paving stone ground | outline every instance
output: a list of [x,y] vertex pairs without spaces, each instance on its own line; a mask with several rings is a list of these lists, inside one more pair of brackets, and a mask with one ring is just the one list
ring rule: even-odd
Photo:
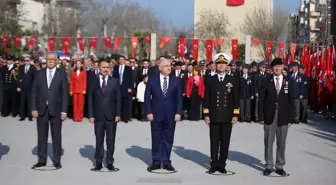
[[[129,185],[138,184],[145,185],[168,184],[201,185],[234,184],[239,185],[252,184],[261,185],[265,184],[280,185],[331,185],[336,184],[336,122],[329,121],[315,116],[310,116],[309,124],[295,125],[289,129],[286,152],[287,163],[284,169],[292,175],[285,178],[265,177],[261,175],[264,163],[263,150],[263,127],[255,123],[239,123],[233,128],[229,157],[227,164],[227,170],[237,172],[232,176],[212,176],[204,173],[209,165],[209,129],[203,122],[192,122],[188,121],[178,122],[176,129],[174,148],[172,154],[172,162],[178,173],[168,175],[150,174],[145,170],[151,161],[151,149],[150,127],[148,123],[134,121],[127,124],[118,122],[115,157],[115,166],[121,170],[115,173],[96,173],[89,170],[93,166],[94,145],[95,141],[93,130],[93,125],[86,120],[82,123],[75,123],[67,119],[63,124],[63,141],[64,155],[62,159],[63,169],[56,171],[34,171],[29,168],[37,162],[36,151],[37,134],[36,134],[36,122],[19,122],[13,118],[0,118],[0,185],[106,185]],[[49,148],[50,156],[52,152],[50,143]],[[48,164],[52,166],[50,158]]]

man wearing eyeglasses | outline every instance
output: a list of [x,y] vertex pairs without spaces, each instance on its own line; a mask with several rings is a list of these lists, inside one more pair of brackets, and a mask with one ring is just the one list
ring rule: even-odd
[[36,70],[34,66],[35,65],[31,65],[31,61],[29,56],[28,56],[24,58],[24,65],[23,65],[19,67],[18,82],[17,92],[20,92],[20,120],[18,121],[24,121],[27,115],[28,115],[29,121],[32,121],[31,108],[31,94],[32,86]]

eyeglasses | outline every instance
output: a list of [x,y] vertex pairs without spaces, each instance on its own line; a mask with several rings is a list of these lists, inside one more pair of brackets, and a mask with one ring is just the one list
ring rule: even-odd
[[25,60],[25,62],[29,62],[31,60]]

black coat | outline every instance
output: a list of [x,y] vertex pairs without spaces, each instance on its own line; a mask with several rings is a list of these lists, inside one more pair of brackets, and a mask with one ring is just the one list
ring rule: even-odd
[[240,99],[250,99],[252,95],[253,97],[254,95],[253,86],[252,77],[249,73],[247,79],[245,79],[243,75],[241,77],[240,75],[239,84],[239,89]]
[[[233,116],[238,117],[239,113],[239,104],[238,87],[236,81],[234,77],[226,74],[223,82],[219,82],[218,75],[216,75],[209,77],[207,86],[206,87],[204,97],[203,110],[204,116],[210,116],[210,122],[231,123]],[[226,87],[231,83],[232,87]]]
[[48,90],[47,77],[47,73],[46,69],[42,69],[36,72],[35,78],[33,83],[32,92],[31,110],[37,110],[39,115],[39,116],[43,116],[45,112],[47,105],[48,101],[48,111],[51,116],[60,116],[61,112],[67,113],[69,102],[68,103],[69,95],[69,83],[67,77],[67,75],[65,71],[61,69],[56,69],[55,73],[50,86]]
[[5,66],[1,67],[1,76],[3,83],[3,85],[4,89],[11,90],[16,90],[17,86],[18,70],[17,70],[15,65],[13,65],[13,66],[9,71],[8,68],[9,67]]
[[265,79],[266,79],[266,74],[265,72],[263,76],[258,70],[258,72],[254,72],[252,75],[254,88],[252,89],[254,89],[254,93],[258,93],[260,92],[260,88],[261,89]]
[[[133,80],[132,69],[131,67],[125,65],[124,68],[122,79],[122,82],[120,90],[121,94],[121,97],[128,97],[133,93],[129,93],[128,90],[129,89],[133,90],[134,88]],[[113,70],[113,77],[116,78],[120,83],[119,74],[119,65],[116,65]]]
[[289,123],[293,123],[293,111],[294,109],[293,104],[294,104],[293,100],[293,96],[294,92],[291,79],[284,76],[283,82],[278,96],[276,91],[275,82],[272,76],[265,79],[264,83],[259,93],[259,107],[258,116],[260,121],[264,121],[265,125],[272,125],[274,118],[276,110],[278,106],[278,126],[286,125]]
[[18,82],[18,88],[20,88],[22,92],[23,91],[31,91],[33,82],[35,77],[36,69],[33,65],[30,65],[29,69],[27,73],[25,73],[25,65],[19,67]]
[[120,87],[118,79],[109,76],[104,91],[101,88],[99,76],[97,78],[95,75],[91,75],[89,83],[90,83],[90,88],[88,92],[88,117],[91,118],[95,118],[95,121],[100,121],[104,120],[104,116],[108,121],[112,121],[114,122],[116,116],[121,116],[121,100]]

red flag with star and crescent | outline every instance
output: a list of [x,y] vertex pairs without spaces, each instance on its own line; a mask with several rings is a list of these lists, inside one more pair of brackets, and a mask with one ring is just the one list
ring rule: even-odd
[[18,48],[21,42],[22,36],[16,36],[15,39],[15,46],[14,44],[15,48]]
[[212,61],[212,57],[213,45],[213,40],[206,40],[206,60],[208,61]]
[[199,40],[197,39],[193,39],[192,42],[192,51],[193,59],[198,60],[198,54],[199,44]]
[[234,60],[238,60],[238,40],[236,39],[232,39],[232,59]]
[[97,39],[98,41],[97,37],[93,37],[90,39],[89,48],[90,49],[96,49],[97,43]]
[[31,48],[34,47],[35,43],[37,39],[37,36],[31,36],[27,44],[29,48],[30,46]]
[[273,42],[269,41],[267,41],[266,44],[266,53],[265,54],[266,62],[270,62],[272,48],[273,46]]
[[186,45],[186,38],[179,38],[178,52],[179,56],[184,57]]
[[79,48],[82,53],[84,53],[84,38],[82,37],[78,37],[77,39]]
[[54,37],[49,37],[48,40],[48,47],[49,51],[54,51],[54,47],[56,42],[56,38]]
[[131,37],[132,51],[132,58],[135,58],[136,53],[138,45],[138,37]]
[[63,44],[63,51],[66,56],[69,52],[70,44],[70,38],[68,37],[63,37],[62,42],[63,40],[62,46]]

